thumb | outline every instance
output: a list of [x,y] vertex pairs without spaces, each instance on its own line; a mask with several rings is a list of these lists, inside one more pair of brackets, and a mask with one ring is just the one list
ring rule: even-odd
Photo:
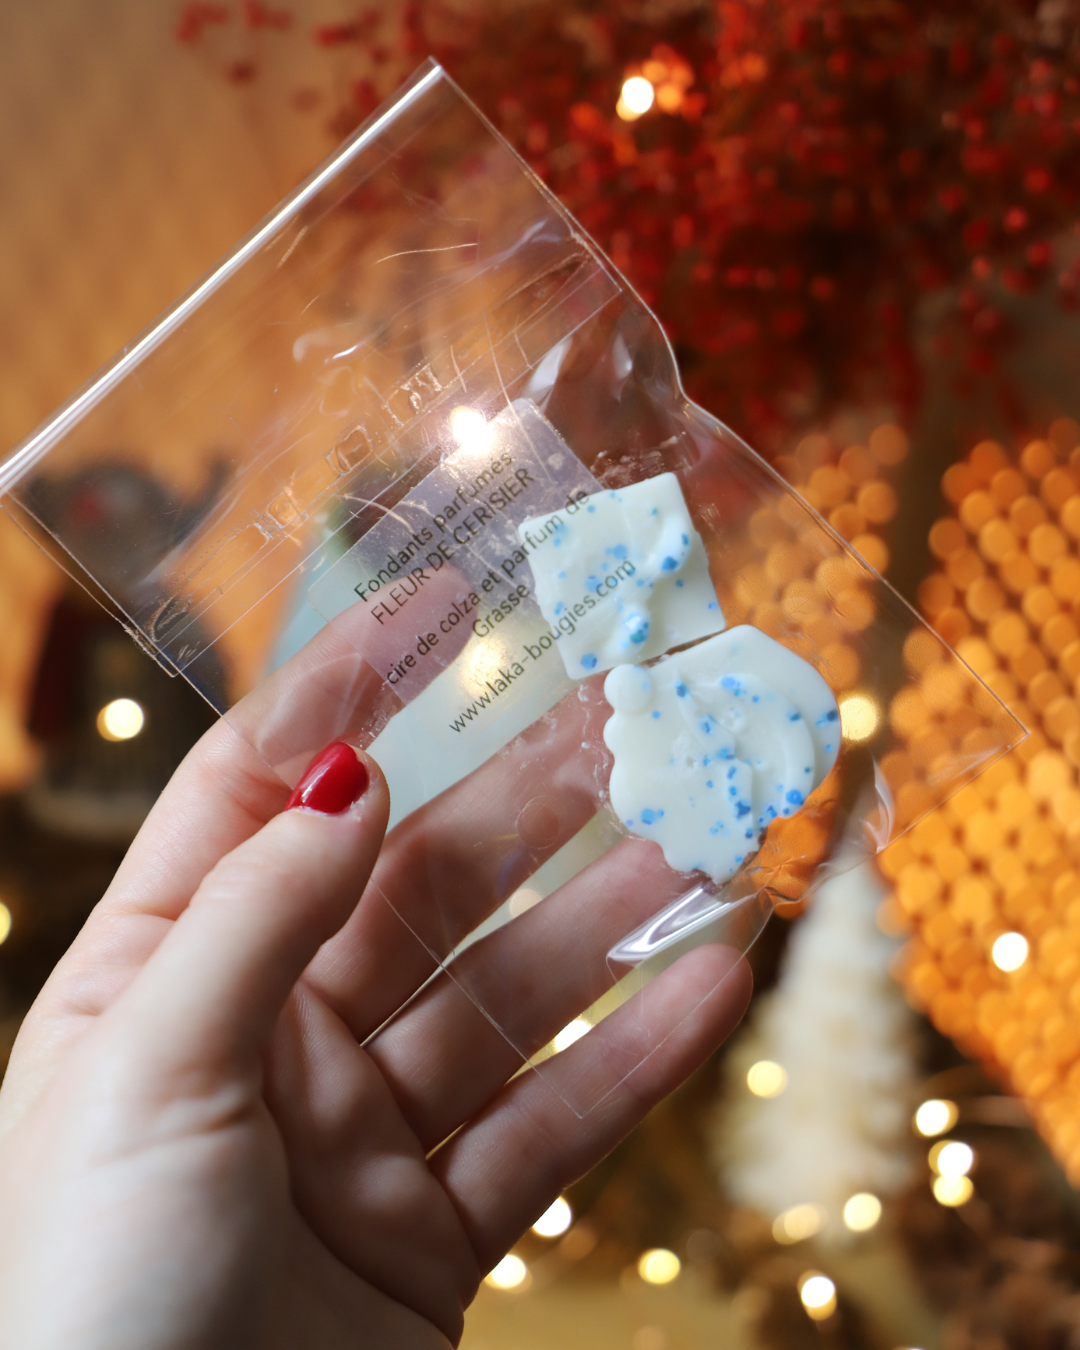
[[131,985],[101,1018],[125,1039],[125,1056],[155,1077],[178,1073],[213,1080],[254,1069],[294,985],[321,945],[347,921],[365,887],[381,847],[389,812],[389,796],[384,777],[373,760],[341,742],[330,745],[310,765],[284,811],[221,860],[209,871],[188,905]]

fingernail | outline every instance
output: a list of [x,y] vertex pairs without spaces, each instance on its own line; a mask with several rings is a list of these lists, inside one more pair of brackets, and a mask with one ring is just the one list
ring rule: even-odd
[[342,742],[336,742],[329,745],[312,760],[286,804],[286,811],[300,806],[326,814],[339,814],[358,800],[369,785],[369,773],[365,765],[350,746]]

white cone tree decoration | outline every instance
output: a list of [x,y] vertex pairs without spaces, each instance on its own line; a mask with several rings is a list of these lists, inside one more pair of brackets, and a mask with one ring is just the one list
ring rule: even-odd
[[855,1201],[843,1218],[847,1202],[856,1195],[887,1196],[908,1180],[908,1151],[904,1146],[913,1102],[912,1015],[887,970],[896,945],[879,930],[875,915],[884,890],[872,863],[867,862],[826,880],[814,897],[809,910],[792,934],[779,984],[759,1002],[750,1023],[728,1056],[726,1087],[716,1122],[715,1154],[728,1195],[770,1217],[779,1240],[795,1241],[821,1230],[824,1237],[840,1238],[875,1221],[873,1200]]

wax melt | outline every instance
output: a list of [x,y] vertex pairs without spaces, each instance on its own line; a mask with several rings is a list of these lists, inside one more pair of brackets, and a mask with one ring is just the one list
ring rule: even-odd
[[741,625],[650,666],[620,665],[609,671],[603,691],[614,712],[604,728],[604,738],[615,757],[609,785],[612,806],[629,831],[660,843],[669,866],[680,871],[704,871],[718,883],[729,879],[757,848],[771,820],[794,813],[831,769],[840,747],[840,723],[836,702],[824,679],[805,661],[757,629]]
[[518,532],[533,573],[536,600],[555,637],[568,675],[580,679],[624,661],[641,661],[724,628],[725,620],[710,577],[704,543],[694,528],[677,477],[667,473],[630,486],[572,498],[561,511],[525,520]]

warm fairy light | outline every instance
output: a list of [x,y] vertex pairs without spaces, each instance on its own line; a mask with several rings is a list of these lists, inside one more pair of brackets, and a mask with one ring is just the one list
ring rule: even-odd
[[747,1072],[747,1086],[754,1095],[765,1098],[771,1098],[777,1096],[785,1090],[788,1082],[788,1075],[782,1065],[770,1060],[761,1060],[753,1064]]
[[131,739],[138,735],[145,725],[145,714],[141,705],[131,698],[119,698],[110,702],[99,711],[96,722],[98,733],[106,740],[116,742]]
[[11,912],[8,906],[0,901],[0,944],[6,941],[11,931],[13,921]]
[[583,1018],[576,1018],[554,1036],[553,1045],[557,1052],[564,1051],[588,1033],[591,1029],[590,1023]]
[[647,78],[639,76],[632,76],[625,80],[622,86],[616,110],[621,119],[629,121],[635,120],[650,110],[655,100],[655,88]]
[[511,1252],[504,1257],[485,1278],[485,1283],[491,1287],[503,1290],[520,1289],[529,1279],[529,1272],[524,1260]]
[[656,1285],[668,1284],[677,1278],[681,1269],[681,1263],[675,1252],[662,1248],[655,1248],[642,1253],[637,1264],[638,1273],[645,1282]]
[[508,908],[512,917],[517,917],[538,904],[543,897],[539,891],[528,887],[521,887],[511,895],[508,901]]
[[807,1313],[813,1320],[823,1320],[831,1315],[836,1309],[836,1286],[830,1278],[818,1272],[803,1273],[798,1282],[800,1298]]
[[955,1177],[937,1176],[934,1181],[932,1189],[934,1197],[941,1205],[948,1207],[960,1207],[973,1197],[974,1189],[972,1182],[967,1176]]
[[460,448],[467,452],[484,453],[490,446],[492,435],[492,429],[481,411],[463,404],[453,409],[449,419],[451,433]]
[[929,1165],[940,1176],[952,1179],[966,1176],[974,1164],[975,1156],[970,1146],[960,1141],[941,1141],[933,1146],[929,1153]]
[[839,701],[842,733],[845,740],[857,743],[866,742],[876,733],[881,721],[881,709],[877,702],[864,694],[853,693],[842,697]]
[[878,1197],[868,1192],[861,1192],[851,1196],[844,1205],[843,1220],[849,1230],[859,1233],[869,1231],[879,1222],[882,1212],[882,1205]]
[[823,1227],[827,1219],[827,1212],[824,1207],[813,1203],[803,1203],[791,1207],[777,1216],[772,1225],[772,1232],[775,1240],[785,1246],[809,1239],[817,1234]]
[[999,936],[992,945],[991,954],[993,962],[1003,972],[1012,972],[1018,970],[1026,962],[1029,952],[1029,942],[1020,932],[1010,931]]
[[559,1236],[568,1230],[573,1220],[572,1210],[568,1202],[562,1197],[558,1197],[536,1221],[532,1226],[533,1231],[540,1236],[547,1238],[551,1238]]
[[925,1137],[933,1137],[947,1132],[955,1124],[959,1114],[956,1104],[948,1099],[930,1099],[923,1102],[916,1111],[913,1122],[915,1130]]

